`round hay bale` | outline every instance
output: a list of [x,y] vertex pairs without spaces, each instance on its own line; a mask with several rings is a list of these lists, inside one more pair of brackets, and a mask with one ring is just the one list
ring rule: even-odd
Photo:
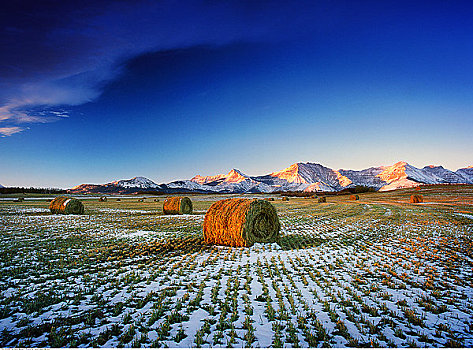
[[359,195],[355,194],[351,194],[353,195],[350,195],[349,199],[352,200],[358,200],[360,199]]
[[415,195],[411,195],[410,199],[410,203],[422,203],[423,201],[423,196],[421,195],[417,195],[417,194]]
[[102,202],[106,202],[107,201],[107,197],[103,196],[99,198],[99,201]]
[[192,214],[193,207],[192,202],[188,197],[168,197],[163,203],[163,210],[164,214]]
[[159,202],[159,199],[154,199],[154,202]]
[[289,198],[287,197],[282,197],[282,201],[289,201]]
[[326,197],[319,197],[318,199],[318,203],[326,203]]
[[211,205],[206,214],[204,220],[203,229],[204,239],[206,243],[236,247],[248,247],[257,242],[263,243],[276,242],[279,237],[280,224],[276,210],[272,204],[264,200],[252,199],[232,198],[218,201]]
[[116,199],[117,203],[118,202],[122,200],[119,198]]
[[49,208],[53,214],[84,214],[84,207],[81,201],[74,198],[62,196],[58,196],[50,202]]
[[24,198],[22,197],[20,197],[16,199],[16,202],[23,202],[24,200]]

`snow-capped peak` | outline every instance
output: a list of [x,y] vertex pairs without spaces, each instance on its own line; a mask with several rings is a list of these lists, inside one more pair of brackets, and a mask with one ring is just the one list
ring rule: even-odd
[[391,166],[386,167],[386,169],[384,170],[376,176],[388,183],[389,183],[395,180],[404,179],[408,177],[406,170],[406,168],[411,166],[409,164],[403,161],[400,161]]
[[381,191],[417,186],[421,184],[443,184],[447,183],[454,184],[459,183],[473,184],[473,166],[460,169],[454,172],[441,166],[430,165],[420,169],[402,161],[393,165],[368,168],[360,171],[339,169],[335,170],[316,163],[295,163],[283,170],[260,176],[249,176],[236,169],[232,169],[228,173],[211,176],[203,176],[197,175],[190,180],[176,181],[160,186],[145,177],[136,177],[129,180],[122,180],[102,185],[81,185],[71,189],[85,193],[95,191],[114,192],[133,191],[137,188],[147,189],[200,191],[207,192],[234,193],[244,193],[284,191],[338,191],[348,187],[357,186],[371,187]]
[[244,181],[250,177],[247,176],[237,169],[232,169],[226,176],[224,182],[234,183],[238,183]]
[[212,176],[205,176],[197,175],[193,177],[190,181],[198,183],[203,185],[204,184],[208,184],[216,181],[220,181],[232,183],[238,183],[244,181],[250,177],[246,175],[237,169],[233,169],[227,174],[220,174]]
[[127,180],[121,180],[112,182],[109,184],[113,185],[126,188],[130,188],[134,187],[139,188],[154,188],[158,187],[158,185],[152,181],[144,177],[134,177],[134,178]]
[[190,181],[195,182],[200,184],[204,184],[216,181],[221,179],[225,177],[225,175],[221,174],[217,174],[219,175],[211,176],[205,176],[197,175],[190,179]]
[[294,183],[305,184],[309,182],[300,174],[300,166],[304,163],[295,163],[290,166],[280,171],[271,173],[270,176],[285,180],[290,183]]
[[[292,190],[298,190],[311,191],[316,190],[329,191],[340,190],[352,184],[352,182],[349,178],[337,171],[326,167],[320,164],[307,162],[308,163],[296,163],[280,171],[269,174],[272,179],[272,183],[283,187],[288,187]],[[268,181],[264,177],[262,181]]]

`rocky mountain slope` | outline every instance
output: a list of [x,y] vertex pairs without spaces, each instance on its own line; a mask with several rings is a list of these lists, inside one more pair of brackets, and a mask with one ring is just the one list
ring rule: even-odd
[[459,169],[455,172],[442,167],[430,165],[420,169],[405,162],[399,162],[391,166],[373,167],[359,171],[342,169],[334,170],[319,164],[307,162],[309,163],[296,163],[282,170],[261,176],[249,176],[236,169],[232,169],[228,174],[221,174],[210,176],[197,175],[189,180],[176,181],[159,185],[144,177],[138,177],[128,180],[120,180],[101,185],[84,184],[75,187],[69,191],[75,193],[126,193],[139,192],[143,190],[154,190],[162,192],[187,192],[244,193],[269,193],[279,191],[337,191],[356,186],[365,186],[384,191],[417,186],[421,184],[449,184],[458,183],[473,184],[473,166]]

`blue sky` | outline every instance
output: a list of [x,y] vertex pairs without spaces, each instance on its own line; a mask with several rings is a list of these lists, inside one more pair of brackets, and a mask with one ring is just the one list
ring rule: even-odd
[[98,183],[144,175],[157,183],[225,172],[235,167],[251,175],[261,175],[284,168],[297,161],[317,162],[333,168],[363,169],[370,166],[388,165],[403,159],[417,167],[438,163],[452,170],[472,165],[473,137],[473,6],[469,2],[311,1],[84,1],[79,5],[65,1],[30,2],[21,1],[8,4],[0,16],[0,43],[3,48],[0,53],[0,137],[0,184],[7,186],[46,186],[67,188],[82,183]]

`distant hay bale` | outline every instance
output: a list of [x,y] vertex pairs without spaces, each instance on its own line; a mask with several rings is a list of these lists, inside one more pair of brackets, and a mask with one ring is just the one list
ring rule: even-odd
[[360,199],[359,195],[355,194],[351,194],[353,195],[350,195],[349,199],[352,200],[358,200]]
[[144,200],[142,199],[138,199],[138,202],[144,202]]
[[117,202],[122,200],[119,198],[116,199]]
[[318,203],[326,203],[326,197],[319,197],[318,199]]
[[192,202],[188,197],[167,197],[163,204],[163,210],[164,214],[192,214],[193,207]]
[[106,202],[107,201],[107,197],[103,196],[99,198],[99,201],[102,202]]
[[274,201],[274,198],[270,197],[266,198],[264,198],[264,200],[269,201]]
[[84,207],[81,201],[74,198],[62,196],[58,196],[50,202],[49,208],[53,214],[84,214]]
[[24,198],[22,197],[20,197],[16,199],[16,202],[23,202],[24,200]]
[[154,199],[154,202],[159,202],[159,199]]
[[422,203],[423,201],[423,196],[421,195],[417,195],[417,194],[415,195],[411,195],[410,199],[410,203]]
[[289,201],[289,198],[287,197],[282,197],[282,201]]
[[276,242],[279,237],[280,224],[276,210],[268,201],[255,199],[232,198],[218,201],[213,204],[208,210],[204,219],[203,229],[204,239],[206,243],[236,247],[248,247],[258,242],[265,243]]

